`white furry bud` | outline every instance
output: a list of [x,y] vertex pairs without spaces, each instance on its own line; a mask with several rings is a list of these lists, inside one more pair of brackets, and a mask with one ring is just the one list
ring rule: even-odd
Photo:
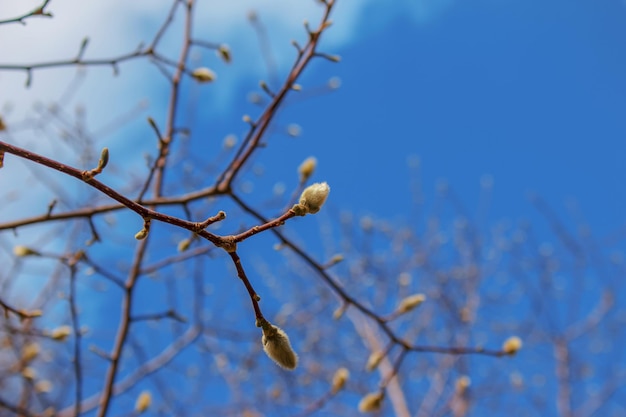
[[327,199],[330,189],[329,185],[325,182],[320,183],[315,183],[306,188],[302,193],[300,197],[299,204],[303,209],[305,214],[309,213],[314,214],[318,212]]
[[263,335],[262,338],[263,349],[270,358],[280,366],[286,369],[291,370],[296,369],[298,358],[291,346],[288,336],[282,329],[267,322],[262,324]]

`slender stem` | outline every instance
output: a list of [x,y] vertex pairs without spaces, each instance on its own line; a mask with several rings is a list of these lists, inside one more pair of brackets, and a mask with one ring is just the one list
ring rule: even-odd
[[244,284],[249,294],[255,313],[257,321],[265,320],[259,306],[258,302],[260,298],[252,286],[243,268],[240,258],[237,253],[234,251],[229,253],[234,263],[239,277]]

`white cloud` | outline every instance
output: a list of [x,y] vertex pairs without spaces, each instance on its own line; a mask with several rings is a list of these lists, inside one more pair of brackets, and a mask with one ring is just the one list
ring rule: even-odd
[[[2,138],[75,165],[80,159],[60,137],[62,133],[58,122],[37,130],[27,124],[17,129],[15,124],[34,114],[33,103],[43,103],[42,109],[53,104],[70,91],[75,93],[68,107],[64,109],[71,124],[75,105],[80,102],[86,110],[87,127],[98,128],[131,109],[140,101],[146,99],[150,102],[149,114],[160,120],[163,116],[169,88],[162,76],[151,64],[138,60],[119,65],[121,74],[114,78],[111,67],[90,67],[79,88],[71,87],[77,71],[74,67],[34,70],[31,88],[25,88],[26,72],[0,71],[0,89],[2,96],[0,111],[10,129]],[[0,64],[33,63],[74,58],[84,37],[90,40],[84,56],[89,59],[118,56],[127,53],[140,44],[150,42],[171,8],[172,1],[136,0],[105,0],[99,1],[51,0],[46,10],[54,14],[52,19],[40,17],[28,19],[26,25],[14,24],[0,25]],[[248,13],[254,10],[267,30],[280,73],[284,74],[296,54],[289,41],[295,38],[303,44],[306,38],[302,22],[307,18],[314,28],[321,16],[324,7],[313,0],[198,0],[194,27],[197,38],[230,44],[235,59],[229,67],[210,52],[204,52],[200,64],[211,66],[219,76],[215,85],[201,86],[211,93],[211,111],[219,111],[234,102],[233,92],[243,81],[254,87],[257,80],[266,76],[257,38],[247,19]],[[378,22],[384,24],[400,13],[413,15],[418,22],[439,14],[452,0],[399,0],[392,2],[373,0],[337,0],[332,26],[323,39],[323,50],[332,53],[358,40]],[[141,134],[135,135],[127,129],[115,137],[107,137],[107,144],[117,156],[135,147],[153,151],[155,138],[146,136],[146,124],[142,116],[133,127],[141,126]],[[32,185],[37,183],[31,171],[7,155],[7,166],[0,174],[0,190],[23,190],[23,181],[30,179]],[[48,204],[50,192],[33,186],[29,187],[28,199],[20,202],[19,216],[38,213]],[[181,43],[182,15],[180,10],[159,51],[176,60]],[[40,5],[40,0],[0,1],[0,19],[19,15]],[[144,164],[139,151],[125,156],[135,164]]]

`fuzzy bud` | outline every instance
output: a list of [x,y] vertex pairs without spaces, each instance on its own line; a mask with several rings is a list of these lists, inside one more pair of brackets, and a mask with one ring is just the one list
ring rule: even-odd
[[295,124],[290,124],[287,128],[287,134],[292,137],[299,137],[302,133],[302,129],[300,125],[293,123]]
[[366,370],[370,372],[377,368],[380,363],[384,357],[384,353],[381,351],[374,351],[369,357],[366,366]]
[[109,159],[109,154],[108,147],[107,149],[106,147],[102,149],[100,158],[98,164],[97,170],[101,171],[103,169],[107,166]]
[[465,393],[470,386],[471,385],[471,381],[469,377],[467,376],[461,376],[456,380],[455,384],[455,388],[457,393],[461,394]]
[[36,256],[40,255],[40,253],[32,249],[25,246],[20,245],[13,247],[13,252],[15,256],[20,257],[32,256]]
[[53,340],[60,341],[65,341],[72,331],[70,326],[66,325],[64,325],[56,328],[51,331],[50,336]]
[[344,303],[336,309],[335,310],[333,313],[333,319],[336,320],[340,319],[344,314],[347,309],[348,305],[349,304]]
[[301,183],[306,182],[314,172],[317,164],[316,158],[311,156],[304,160],[300,165],[298,169],[299,174]]
[[145,227],[138,232],[134,236],[136,240],[142,240],[146,238],[148,234],[148,231]]
[[502,346],[502,350],[507,354],[509,355],[513,355],[515,354],[521,349],[522,345],[522,341],[519,337],[515,336],[512,336],[505,340],[505,341]]
[[201,67],[194,70],[191,74],[193,78],[197,81],[201,83],[208,83],[213,81],[217,78],[215,73],[209,69],[205,67]]
[[37,373],[35,369],[29,366],[23,368],[21,373],[24,378],[30,381],[32,381],[36,379]]
[[335,394],[342,390],[346,383],[349,378],[350,373],[347,368],[342,367],[337,370],[334,375],[332,380],[331,393]]
[[342,254],[335,254],[330,260],[328,264],[328,266],[336,265],[344,260],[344,255]]
[[22,361],[26,363],[28,363],[35,359],[39,354],[40,352],[40,348],[39,344],[33,342],[28,344],[23,347],[22,352]]
[[217,53],[225,63],[230,63],[232,60],[231,52],[229,47],[227,45],[223,44],[217,49]]
[[41,380],[34,384],[35,391],[38,393],[49,393],[52,389],[53,388],[52,383],[48,380]]
[[298,204],[303,210],[305,215],[306,213],[313,214],[317,213],[325,202],[329,194],[330,188],[326,182],[315,183],[306,188],[302,193]]
[[190,239],[183,239],[178,243],[177,248],[178,252],[185,252],[190,247],[191,241]]
[[152,397],[150,392],[148,391],[142,391],[136,400],[135,409],[138,413],[142,413],[146,411],[150,406],[152,402]]
[[298,360],[296,353],[292,349],[288,336],[282,329],[266,321],[260,323],[263,333],[262,339],[263,349],[270,358],[280,366],[285,369],[292,370],[296,368]]
[[375,393],[370,393],[363,397],[359,403],[358,408],[361,413],[365,413],[374,412],[380,410],[384,396],[384,392],[373,392]]
[[423,303],[426,299],[425,295],[420,293],[421,294],[414,294],[404,298],[400,302],[397,309],[398,314],[402,314],[408,312],[414,309]]

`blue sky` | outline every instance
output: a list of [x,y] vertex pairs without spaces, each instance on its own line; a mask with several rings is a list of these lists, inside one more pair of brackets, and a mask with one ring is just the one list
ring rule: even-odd
[[[311,121],[301,120],[308,141],[316,142],[323,168],[344,174],[332,179],[337,200],[344,197],[354,205],[391,214],[398,212],[392,204],[405,189],[407,155],[420,155],[424,186],[432,191],[438,178],[445,178],[471,207],[479,192],[480,178],[486,174],[492,176],[495,184],[493,199],[494,215],[516,218],[530,211],[525,194],[532,190],[560,209],[568,199],[577,199],[585,216],[604,233],[624,223],[626,197],[620,192],[625,176],[623,168],[625,125],[623,116],[626,81],[624,6],[618,2],[518,2],[455,4],[427,23],[417,23],[399,12],[372,33],[365,32],[355,43],[340,52],[344,61],[334,69],[343,79],[342,88],[332,96],[310,104],[303,113],[312,115]],[[350,151],[335,148],[347,144]]]

